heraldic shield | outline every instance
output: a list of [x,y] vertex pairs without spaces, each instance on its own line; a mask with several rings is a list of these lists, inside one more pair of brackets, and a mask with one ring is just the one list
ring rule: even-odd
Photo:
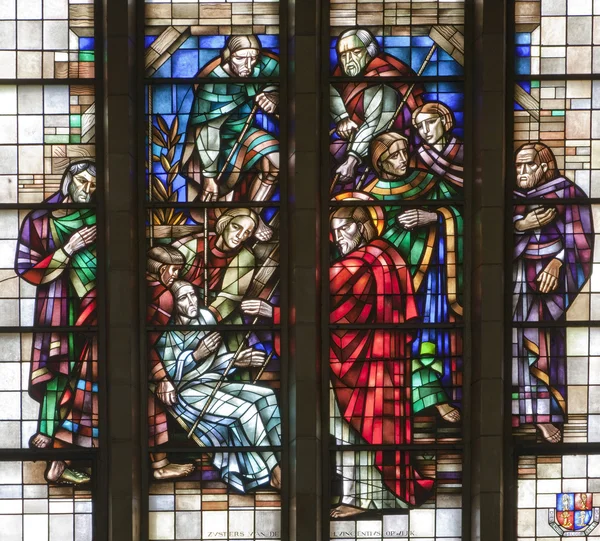
[[582,537],[587,536],[596,528],[600,521],[600,508],[593,508],[593,495],[590,493],[560,493],[556,495],[556,508],[549,510],[549,524],[560,536],[567,537]]

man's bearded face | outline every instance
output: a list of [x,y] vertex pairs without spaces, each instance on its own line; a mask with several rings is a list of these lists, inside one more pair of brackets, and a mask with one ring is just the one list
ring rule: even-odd
[[345,75],[350,76],[356,76],[361,74],[370,60],[370,56],[365,46],[357,36],[349,36],[340,40],[337,47],[340,62]]
[[520,189],[530,190],[543,182],[545,173],[547,170],[547,164],[540,164],[536,163],[536,151],[532,149],[526,149],[519,152],[516,157],[516,166],[517,184]]
[[380,165],[384,172],[396,177],[400,177],[406,174],[408,161],[408,155],[406,145],[402,140],[397,142],[393,143],[389,150],[389,156]]
[[436,143],[443,138],[446,132],[444,123],[441,116],[434,114],[424,114],[422,113],[416,116],[415,122],[418,128],[419,134],[422,139],[429,144],[432,145]]
[[363,237],[358,223],[348,218],[333,218],[331,221],[331,228],[333,236],[341,255],[346,256],[360,246]]
[[78,203],[89,203],[92,199],[93,194],[96,190],[96,177],[89,172],[89,169],[76,175],[74,175],[68,187],[68,193],[73,202]]
[[169,288],[177,278],[181,269],[181,265],[168,265],[164,264],[166,265],[161,266],[159,274],[160,281],[165,287]]
[[254,67],[258,61],[259,53],[258,49],[252,49],[241,49],[233,53],[230,58],[229,64],[233,73],[239,77],[250,77]]
[[197,317],[198,311],[198,299],[192,286],[184,286],[177,292],[176,307],[180,315],[189,318],[193,318]]
[[223,232],[222,237],[224,244],[224,246],[230,250],[235,250],[254,233],[256,226],[253,220],[248,216],[238,216],[231,220]]

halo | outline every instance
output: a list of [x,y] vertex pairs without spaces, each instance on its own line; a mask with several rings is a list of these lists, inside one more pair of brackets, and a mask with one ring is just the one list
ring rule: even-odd
[[[338,194],[333,197],[333,200],[338,201],[377,201],[374,197],[366,193],[354,191],[352,192],[345,192]],[[379,235],[381,235],[385,227],[385,217],[383,209],[379,206],[366,206],[369,212]]]

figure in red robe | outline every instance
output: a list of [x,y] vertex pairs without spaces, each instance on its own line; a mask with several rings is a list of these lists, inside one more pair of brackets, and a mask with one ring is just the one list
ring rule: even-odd
[[[148,326],[164,326],[168,324],[173,311],[173,296],[169,288],[177,278],[185,263],[185,259],[181,252],[170,246],[160,245],[150,249],[147,254],[147,271],[146,275],[147,293],[147,317],[146,321]],[[163,331],[155,331],[148,332],[148,354],[150,361],[150,381],[156,385],[156,392],[148,394],[148,430],[150,448],[166,444],[169,438],[166,413],[163,404],[170,406],[174,405],[176,401],[175,387],[168,377],[163,363],[154,348]],[[194,469],[193,464],[177,464],[171,463],[164,452],[151,453],[153,476],[157,479],[167,479],[188,476]]]
[[[427,500],[433,488],[433,480],[423,477],[412,465],[410,451],[383,451],[377,447],[392,445],[406,445],[412,443],[411,399],[410,334],[401,328],[401,324],[418,317],[410,275],[405,262],[392,244],[377,237],[377,230],[367,207],[341,207],[331,214],[331,230],[341,257],[332,264],[330,271],[331,310],[329,323],[338,327],[331,330],[330,355],[331,384],[339,414],[335,416],[332,428],[337,441],[342,444],[368,444],[374,447],[371,455],[376,473],[367,475],[362,462],[358,468],[358,457],[353,465],[347,456],[361,453],[340,451],[342,464],[335,464],[343,479],[343,495],[340,505],[332,511],[333,518],[345,517],[372,509],[418,506]],[[369,325],[375,328],[356,328],[357,325]]]
[[[423,85],[403,82],[347,82],[332,84],[330,88],[330,112],[339,138],[332,140],[331,149],[336,167],[335,174],[342,188],[353,188],[359,174],[368,163],[368,152],[370,143],[374,137],[385,131],[393,130],[408,137],[411,124],[412,112],[422,104]],[[334,69],[334,76],[387,78],[392,77],[408,77],[416,75],[410,67],[394,57],[380,51],[376,39],[367,29],[354,28],[341,34],[336,47],[340,65]]]

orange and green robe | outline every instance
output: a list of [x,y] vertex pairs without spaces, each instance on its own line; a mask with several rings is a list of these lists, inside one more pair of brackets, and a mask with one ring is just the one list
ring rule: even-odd
[[[382,238],[393,244],[406,261],[412,277],[419,316],[423,323],[434,324],[451,324],[462,320],[463,242],[463,220],[461,207],[451,204],[451,199],[459,202],[462,197],[462,186],[421,170],[410,170],[406,176],[392,180],[374,179],[364,189],[377,199],[389,202],[415,201],[415,206],[385,206],[386,225]],[[458,405],[461,396],[462,338],[459,330],[448,328],[422,328],[412,346],[412,398],[413,412],[417,413],[432,406],[452,402]],[[437,213],[437,222],[409,230],[402,227],[398,222],[398,216],[410,208],[417,208]]]

